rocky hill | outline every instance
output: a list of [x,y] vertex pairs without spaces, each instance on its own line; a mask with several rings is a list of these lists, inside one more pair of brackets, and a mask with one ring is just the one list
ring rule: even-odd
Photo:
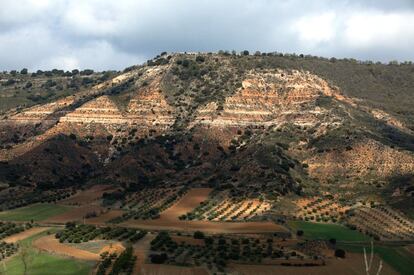
[[[313,194],[327,191],[337,193],[344,198],[351,193],[358,197],[374,197],[379,200],[386,199],[401,205],[412,200],[412,193],[395,192],[412,188],[414,168],[414,66],[410,64],[388,65],[357,62],[353,60],[330,60],[313,57],[269,54],[255,55],[235,55],[225,54],[163,54],[141,66],[128,67],[124,72],[92,73],[86,81],[78,80],[87,77],[72,75],[57,76],[10,74],[1,74],[0,96],[9,100],[14,96],[16,102],[2,105],[0,125],[0,181],[11,186],[22,185],[38,188],[60,188],[92,182],[112,182],[127,190],[149,185],[206,185],[221,189],[229,189],[234,196],[271,197],[292,194]],[[64,92],[41,98],[39,103],[28,103],[27,94],[41,95],[50,86],[62,85]],[[75,89],[69,89],[75,80],[86,84]]]

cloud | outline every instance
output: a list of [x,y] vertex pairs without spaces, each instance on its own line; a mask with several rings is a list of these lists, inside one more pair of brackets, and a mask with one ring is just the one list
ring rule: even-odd
[[119,0],[115,1],[109,0],[2,0],[2,8],[0,12],[0,69],[39,68],[43,69],[57,67],[68,69],[76,67],[101,70],[110,69],[121,69],[127,66],[142,62],[163,51],[216,51],[221,49],[236,50],[293,52],[325,56],[348,57],[386,61],[393,59],[403,60],[414,59],[414,17],[414,0],[357,0],[353,1],[343,0],[316,0],[312,1],[292,0],[286,1],[272,0],[200,0],[195,4],[193,0]]
[[396,49],[404,47],[414,48],[414,12],[395,13],[375,12],[358,12],[347,18],[345,29],[345,39],[349,46],[359,49],[367,49],[375,47],[390,48]]
[[326,12],[322,14],[313,15],[309,16],[305,16],[293,23],[293,31],[297,33],[300,40],[305,46],[311,48],[317,46],[321,43],[328,42],[334,39],[336,33],[336,29],[334,25],[335,16],[336,16],[334,12]]

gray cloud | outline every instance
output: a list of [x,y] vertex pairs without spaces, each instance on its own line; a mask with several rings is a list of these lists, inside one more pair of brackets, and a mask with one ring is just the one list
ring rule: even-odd
[[26,67],[33,69],[70,68],[121,69],[127,66],[143,62],[162,51],[216,51],[222,49],[237,50],[293,52],[325,56],[346,57],[385,61],[394,60],[414,60],[414,6],[414,2],[410,0],[354,0],[316,0],[312,1],[294,0],[281,1],[261,0],[194,1],[190,0],[117,0],[63,0],[59,1],[47,0],[2,0],[2,8],[0,12],[0,69],[15,69]]

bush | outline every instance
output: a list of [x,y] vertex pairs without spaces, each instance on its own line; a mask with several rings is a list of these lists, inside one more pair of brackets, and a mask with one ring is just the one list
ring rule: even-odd
[[90,69],[86,69],[82,71],[79,73],[82,75],[90,75],[94,73],[94,71]]
[[345,258],[345,251],[342,249],[336,249],[335,252],[335,257],[341,258]]
[[151,263],[157,264],[161,264],[165,262],[168,258],[168,256],[164,253],[160,254],[156,254],[150,255],[151,261]]
[[28,73],[28,69],[27,68],[23,68],[20,72],[20,74],[26,75]]
[[198,231],[194,232],[194,236],[193,234],[194,239],[204,239],[205,237],[204,233],[200,231]]
[[304,235],[304,231],[302,230],[297,230],[296,235],[299,236],[299,237]]
[[196,61],[201,63],[205,61],[205,57],[201,56],[197,56],[196,59]]
[[69,136],[72,140],[76,140],[77,138],[75,134],[71,133]]

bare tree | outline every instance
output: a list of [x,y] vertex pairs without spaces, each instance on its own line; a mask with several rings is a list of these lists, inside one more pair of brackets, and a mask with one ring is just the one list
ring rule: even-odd
[[367,255],[365,247],[363,248],[364,258],[365,270],[367,275],[374,274],[379,275],[382,269],[383,264],[381,259],[376,273],[371,273],[372,263],[373,263],[374,251],[374,245],[372,239],[371,241],[371,248],[369,262],[367,259]]
[[19,256],[22,262],[24,271],[23,274],[23,275],[27,275],[28,274],[29,266],[31,263],[33,259],[33,254],[29,247],[26,245],[22,245],[20,248]]

